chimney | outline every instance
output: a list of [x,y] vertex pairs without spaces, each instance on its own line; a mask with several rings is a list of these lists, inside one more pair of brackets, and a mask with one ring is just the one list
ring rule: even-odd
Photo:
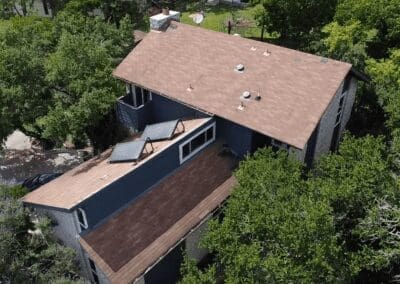
[[170,10],[166,7],[161,13],[150,17],[150,28],[153,30],[161,31],[166,29],[169,25],[171,20],[180,21],[180,12]]

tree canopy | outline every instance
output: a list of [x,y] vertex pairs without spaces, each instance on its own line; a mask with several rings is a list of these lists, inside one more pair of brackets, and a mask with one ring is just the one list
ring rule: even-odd
[[78,269],[76,263],[74,251],[59,244],[53,235],[52,230],[51,221],[46,218],[38,218],[31,214],[22,204],[18,199],[20,197],[26,193],[25,189],[18,187],[11,187],[0,185],[0,281],[7,283],[53,283],[59,281],[63,283],[79,282]]
[[0,139],[4,139],[14,129],[19,128],[34,136],[52,141],[59,145],[70,135],[74,141],[84,143],[88,138],[93,144],[97,144],[92,129],[98,127],[113,109],[117,97],[124,93],[123,85],[111,76],[112,70],[133,47],[132,23],[128,16],[120,19],[118,25],[107,22],[102,18],[87,16],[82,13],[67,10],[58,13],[54,19],[41,18],[36,16],[16,17],[0,22],[0,99],[2,106],[0,113],[3,122],[0,131]]
[[[210,221],[207,233],[203,236],[202,245],[215,254],[216,261],[215,265],[221,268],[224,280],[229,283],[285,283],[289,282],[306,283],[326,283],[347,282],[353,280],[363,281],[367,278],[393,280],[397,272],[400,259],[399,248],[400,243],[398,223],[399,211],[399,185],[391,171],[390,159],[382,139],[369,136],[358,138],[347,136],[342,143],[338,153],[328,155],[322,158],[314,169],[306,176],[301,164],[283,152],[274,152],[268,148],[257,151],[253,156],[242,162],[236,173],[238,184],[224,209],[222,221],[215,219]],[[196,270],[186,261],[186,274],[181,282],[190,284],[193,279],[207,279],[201,283],[207,283],[214,272]]]
[[268,32],[273,33],[278,33],[279,37],[278,43],[291,47],[297,48],[302,46],[312,37],[312,33],[331,21],[335,12],[336,0],[253,0],[252,3],[255,4],[260,3],[263,8],[258,15],[258,22],[265,27]]
[[387,114],[387,118],[386,123],[390,130],[391,130],[393,151],[396,156],[399,156],[400,152],[400,49],[393,49],[390,54],[390,58],[377,60],[375,59],[371,59],[367,61],[367,69],[372,78],[380,103]]

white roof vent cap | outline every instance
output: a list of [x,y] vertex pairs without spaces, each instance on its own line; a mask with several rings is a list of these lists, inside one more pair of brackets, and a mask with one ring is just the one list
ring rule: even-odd
[[252,94],[248,91],[244,91],[242,94],[242,97],[245,99],[250,99],[251,95]]
[[243,64],[239,64],[237,65],[236,66],[236,71],[243,72],[245,67],[244,66]]

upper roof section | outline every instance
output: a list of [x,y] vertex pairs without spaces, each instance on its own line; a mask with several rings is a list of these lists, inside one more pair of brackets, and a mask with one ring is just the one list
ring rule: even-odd
[[[163,95],[237,123],[298,148],[303,149],[312,133],[343,80],[351,68],[349,64],[273,45],[200,28],[176,22],[172,22],[169,28],[164,32],[151,31],[114,71],[114,75],[120,79],[146,87]],[[249,100],[242,96],[245,91],[251,92]],[[240,63],[245,67],[242,71],[235,69]],[[260,99],[255,99],[258,94]]]
[[135,163],[130,162],[124,163],[110,163],[109,158],[112,150],[107,150],[98,157],[93,158],[73,169],[67,172],[56,179],[31,192],[22,198],[25,203],[41,205],[66,209],[70,209],[74,207],[84,200],[90,197],[102,189],[145,163],[179,140],[186,136],[209,120],[209,118],[204,118],[200,119],[183,120],[184,131],[178,135],[173,137],[169,140],[157,141],[152,141],[153,150],[152,154],[144,157]]

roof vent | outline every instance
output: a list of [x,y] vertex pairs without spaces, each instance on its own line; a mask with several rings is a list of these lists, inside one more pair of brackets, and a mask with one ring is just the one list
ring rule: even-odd
[[238,64],[237,66],[236,64],[235,70],[239,72],[243,72],[245,68],[243,64]]
[[255,98],[256,101],[260,101],[261,99],[261,97],[258,93],[257,96]]
[[324,57],[321,57],[321,63],[328,63],[328,58]]
[[256,51],[257,49],[257,48],[253,46],[249,49],[252,51]]
[[251,95],[252,94],[248,91],[245,91],[243,92],[241,97],[244,99],[250,99]]
[[271,53],[268,49],[262,54],[265,56],[270,56],[271,54]]

